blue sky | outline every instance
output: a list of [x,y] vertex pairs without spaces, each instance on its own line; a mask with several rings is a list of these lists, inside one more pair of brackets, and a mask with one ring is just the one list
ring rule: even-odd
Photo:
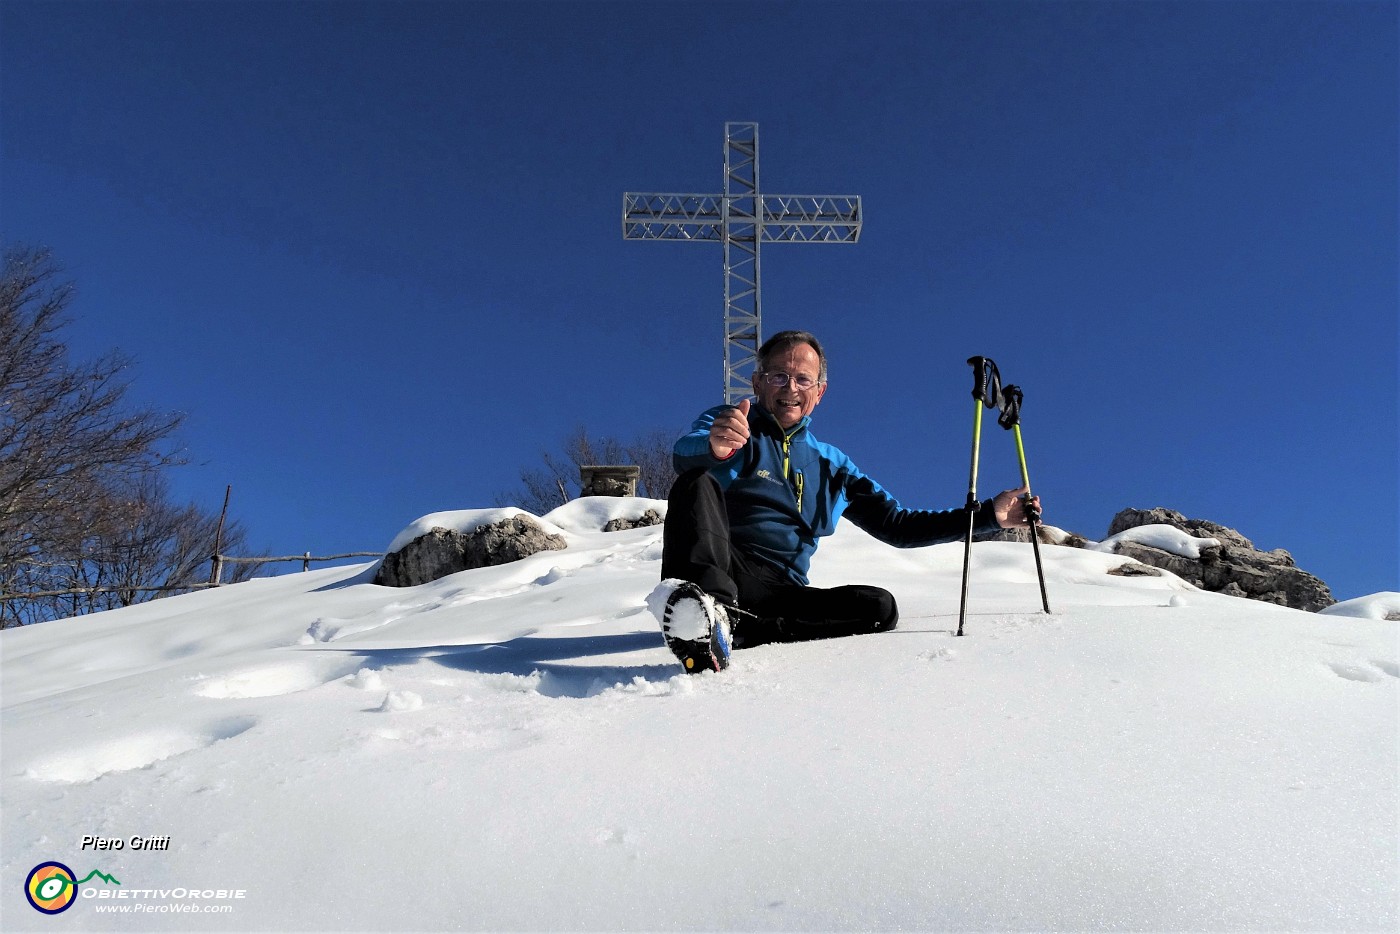
[[[832,383],[812,426],[911,507],[959,507],[966,489],[972,415],[968,355],[988,354],[1027,395],[1022,418],[1031,477],[1053,524],[1099,539],[1119,508],[1165,506],[1236,527],[1264,548],[1285,548],[1343,598],[1400,587],[1397,421],[1397,3],[37,3],[9,0],[0,9],[0,236],[51,248],[79,289],[70,346],[81,356],[118,348],[136,357],[132,399],[189,415],[182,439],[193,462],[173,476],[178,494],[217,510],[226,483],[255,552],[376,550],[423,513],[488,505],[576,427],[626,437],[657,427],[678,432],[721,395],[722,279],[718,245],[623,242],[619,220],[623,191],[720,191],[725,121],[759,122],[764,192],[861,194],[866,223],[858,245],[771,245],[763,251],[764,332],[807,327],[828,344]],[[1018,472],[1011,436],[994,428],[984,436],[980,493],[1015,485]]]

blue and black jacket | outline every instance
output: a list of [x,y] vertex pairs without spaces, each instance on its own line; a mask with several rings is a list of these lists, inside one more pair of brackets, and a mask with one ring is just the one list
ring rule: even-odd
[[[724,461],[714,456],[709,447],[709,430],[716,417],[730,406],[716,406],[702,413],[674,446],[673,461],[678,473],[706,467],[724,491],[733,547],[783,571],[795,584],[807,585],[810,562],[819,538],[832,534],[843,514],[878,540],[897,547],[919,547],[957,540],[967,533],[967,512],[961,508],[943,511],[910,510],[902,507],[897,500],[865,474],[842,451],[811,436],[807,417],[785,432],[770,414],[755,402],[749,413],[750,440]],[[998,528],[990,499],[979,503],[974,528],[979,532]]]

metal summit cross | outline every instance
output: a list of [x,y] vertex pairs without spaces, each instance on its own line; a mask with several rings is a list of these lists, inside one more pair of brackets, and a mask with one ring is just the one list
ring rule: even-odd
[[724,274],[724,341],[725,401],[731,405],[752,394],[750,374],[761,342],[760,247],[764,242],[857,243],[862,223],[860,197],[841,195],[769,195],[760,193],[757,123],[727,122],[725,126],[724,194],[625,193],[623,204],[623,238],[639,240],[721,241],[723,248]]

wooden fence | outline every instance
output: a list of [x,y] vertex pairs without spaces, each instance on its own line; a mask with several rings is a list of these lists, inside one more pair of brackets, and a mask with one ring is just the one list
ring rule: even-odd
[[215,534],[214,551],[210,557],[211,571],[208,582],[177,585],[135,586],[101,586],[23,593],[0,593],[0,604],[10,602],[52,597],[117,593],[185,592],[221,586],[224,564],[262,564],[300,561],[303,565],[303,572],[309,571],[312,563],[332,561],[358,557],[384,557],[384,552],[353,552],[324,556],[314,556],[308,551],[301,555],[285,556],[230,556],[221,554],[224,530],[231,492],[231,484],[226,490]]
[[269,563],[302,561],[303,565],[303,572],[309,571],[311,563],[331,561],[357,557],[384,557],[384,552],[353,552],[334,555],[313,557],[309,551],[302,555],[271,557],[238,557],[215,554],[211,558],[211,575],[209,583],[204,586],[220,586],[224,564],[254,564],[259,565]]
[[308,551],[301,555],[283,556],[237,556],[211,555],[211,574],[208,582],[152,586],[105,586],[23,593],[0,593],[0,603],[52,597],[86,595],[106,593],[137,593],[191,591],[222,586],[222,571],[225,564],[262,564],[300,561],[303,565],[303,572],[309,571],[312,563],[333,561],[359,557],[383,557],[384,552],[354,552],[323,556],[314,556]]

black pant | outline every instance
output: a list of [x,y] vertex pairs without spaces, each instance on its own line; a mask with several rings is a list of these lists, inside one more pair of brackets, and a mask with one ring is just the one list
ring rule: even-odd
[[899,615],[893,595],[879,587],[860,585],[820,588],[795,584],[781,571],[732,547],[723,493],[717,481],[702,468],[680,475],[671,490],[663,533],[662,577],[691,581],[723,603],[741,608],[759,619],[742,618],[735,624],[735,634],[745,647],[769,641],[801,641],[890,630],[896,627]]

